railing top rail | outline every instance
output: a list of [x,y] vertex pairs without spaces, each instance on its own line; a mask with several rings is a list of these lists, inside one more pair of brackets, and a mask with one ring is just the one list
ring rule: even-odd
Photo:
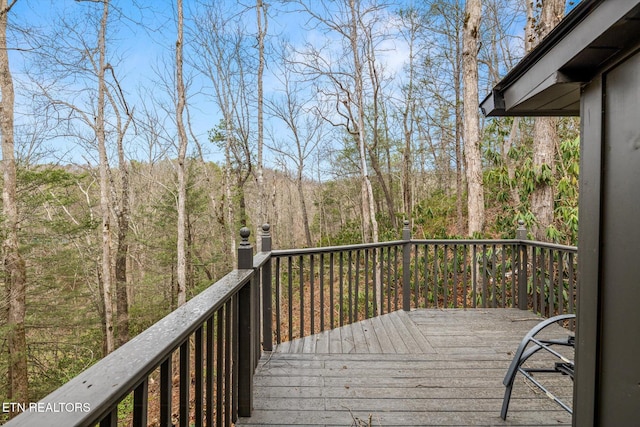
[[272,256],[277,257],[296,255],[318,254],[322,253],[339,252],[344,252],[376,248],[398,246],[402,245],[407,242],[399,239],[394,241],[390,241],[373,243],[337,246],[333,246],[309,248],[296,249],[274,250],[271,252]]
[[576,246],[563,245],[545,242],[529,240],[521,240],[520,243],[527,246],[531,246],[550,249],[559,250],[569,252],[573,252],[577,253],[578,249]]
[[272,253],[268,252],[260,252],[256,254],[255,254],[253,258],[253,268],[258,269],[256,268],[261,268],[270,258]]
[[41,400],[40,404],[60,405],[61,402],[75,403],[80,402],[90,407],[90,411],[33,412],[27,411],[7,423],[6,426],[32,425],[43,425],[46,417],[46,424],[65,426],[94,424],[104,417],[122,397],[126,393],[134,389],[217,310],[221,307],[251,279],[254,270],[234,270],[180,307],[80,374]]
[[501,245],[516,245],[522,243],[518,240],[514,239],[411,239],[411,244],[434,244],[443,245],[445,244],[450,245],[454,244],[465,245],[494,245],[492,244]]
[[[524,245],[570,252],[577,252],[577,247],[529,240],[509,239],[410,239],[410,244],[454,245],[452,244],[465,245]],[[348,245],[293,249],[275,250],[270,253],[275,257],[280,257],[296,255],[306,255],[326,253],[345,252],[375,248],[398,246],[405,244],[407,240],[396,240],[392,241],[373,243]],[[254,264],[257,268],[256,261],[254,257]]]

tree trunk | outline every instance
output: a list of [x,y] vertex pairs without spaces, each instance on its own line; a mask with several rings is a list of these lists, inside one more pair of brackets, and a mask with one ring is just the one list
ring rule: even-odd
[[[389,189],[392,185],[392,176],[389,172],[389,184],[388,186],[380,166],[379,153],[380,137],[381,93],[382,87],[376,66],[375,46],[371,32],[371,28],[364,29],[367,50],[366,57],[366,61],[368,66],[370,83],[373,92],[371,96],[372,116],[372,144],[366,144],[367,149],[372,168],[374,169],[384,196],[390,221],[393,228],[397,228],[397,224],[395,212],[395,204],[393,200],[393,194]],[[358,108],[360,112],[364,109],[363,101],[365,96],[362,94]],[[361,90],[365,82],[361,82],[360,86]],[[357,31],[353,34],[357,38]]]
[[[553,177],[555,173],[555,148],[558,140],[557,127],[557,119],[552,117],[539,117],[535,119],[533,133],[533,166],[536,177],[536,185],[531,197],[531,211],[535,218],[532,231],[536,240],[546,240],[546,233],[549,226],[554,222],[554,190]],[[542,4],[537,30],[536,44],[546,36],[557,24],[563,17],[565,4],[564,0],[544,0]]]
[[375,172],[377,177],[384,196],[390,221],[393,228],[395,229],[397,225],[392,192],[389,190],[389,186],[385,180],[383,171],[381,170],[379,162],[376,156],[374,155],[373,150],[369,150],[371,165]]
[[[246,198],[244,186],[246,182],[246,178],[240,175],[237,176],[236,196],[238,203],[239,210],[238,213],[238,218],[240,227],[247,227],[247,221]],[[238,172],[239,174],[242,172]]]
[[366,158],[366,147],[365,132],[364,103],[362,64],[359,56],[358,41],[358,33],[357,28],[359,23],[356,2],[355,0],[350,0],[351,21],[350,38],[355,75],[355,96],[356,106],[358,110],[357,123],[357,132],[360,166],[362,180],[361,199],[362,197],[364,216],[367,217],[367,222],[371,227],[371,236],[365,234],[365,241],[378,242],[379,238],[378,233],[378,225],[375,214],[375,204]]
[[[259,203],[259,217],[256,225],[257,229],[256,236],[261,236],[262,224],[268,222],[266,214],[266,207],[267,201],[264,182],[263,159],[264,132],[263,119],[263,77],[265,61],[264,54],[264,41],[267,30],[267,19],[266,6],[262,0],[257,0],[256,3],[259,60],[257,78],[257,126],[258,130],[257,153],[257,180]],[[256,238],[256,251],[261,252],[261,239]],[[264,28],[262,24],[262,18],[264,18]]]
[[[232,187],[230,151],[230,130],[227,128],[227,135],[225,143],[225,161],[224,178],[225,192],[226,208],[223,214],[226,218],[227,228],[226,234],[229,241],[228,245],[232,254],[232,269],[237,266],[236,234],[235,225],[235,221],[234,200]],[[227,127],[231,124],[228,122]]]
[[479,128],[478,103],[478,70],[477,59],[479,32],[481,13],[481,0],[467,0],[466,5],[463,32],[463,68],[464,90],[463,94],[464,110],[464,148],[466,163],[466,169],[468,189],[468,234],[481,233],[483,229],[484,219],[484,203],[482,179],[482,170]]
[[514,185],[515,182],[516,166],[509,156],[509,153],[518,135],[520,121],[520,117],[514,117],[513,120],[509,136],[504,142],[502,148],[502,159],[507,171],[509,179],[510,195],[515,208],[519,210],[521,203],[521,198],[517,186]]
[[[126,122],[122,123],[121,115],[116,102],[109,92],[105,92],[113,108],[116,117],[117,127],[117,146],[120,177],[120,190],[119,199],[116,209],[116,218],[118,225],[118,238],[116,251],[115,268],[116,302],[116,323],[117,329],[116,346],[121,346],[130,339],[129,326],[129,289],[127,277],[127,263],[129,252],[129,244],[128,239],[130,216],[130,184],[129,165],[125,155],[124,140],[128,127],[133,119],[133,112],[129,110],[125,102],[124,106],[127,117]],[[112,181],[112,188],[117,187]]]
[[554,205],[554,190],[552,177],[555,175],[555,164],[554,159],[556,142],[558,138],[557,131],[557,119],[552,117],[535,118],[533,133],[534,144],[533,151],[533,166],[536,178],[535,188],[531,195],[531,209],[532,213],[535,218],[535,222],[532,227],[532,231],[536,240],[542,241],[546,240],[546,232],[549,226],[553,223],[554,217],[553,213]]
[[[2,150],[3,190],[2,195],[5,239],[3,245],[5,275],[4,280],[6,286],[8,311],[7,316],[8,380],[7,398],[12,402],[26,404],[28,400],[27,350],[25,324],[26,310],[26,265],[20,254],[18,237],[19,219],[16,191],[17,187],[16,166],[14,151],[14,88],[10,68],[7,45],[7,28],[9,7],[6,0],[1,0],[0,6],[0,129]],[[17,415],[11,412],[10,416]]]
[[307,211],[305,198],[302,177],[302,168],[299,168],[298,173],[297,180],[297,186],[300,202],[300,206],[303,222],[306,243],[308,248],[312,246],[312,242],[308,215]]
[[186,251],[185,247],[186,241],[186,168],[185,164],[187,147],[188,142],[185,127],[183,121],[183,116],[186,100],[185,90],[183,76],[183,5],[182,0],[177,0],[177,13],[178,17],[177,26],[176,57],[176,90],[177,94],[176,117],[176,122],[178,133],[179,146],[177,176],[178,174],[178,195],[177,208],[178,212],[177,229],[177,270],[178,292],[178,306],[183,305],[186,301],[186,290],[187,286],[186,269]]
[[[365,243],[369,241],[374,242],[379,242],[378,228],[372,187],[368,171],[366,156],[365,121],[364,100],[364,84],[361,60],[359,56],[358,39],[358,26],[360,22],[358,8],[360,4],[356,5],[356,0],[349,0],[349,5],[351,14],[350,31],[350,41],[352,53],[354,69],[355,97],[355,102],[357,110],[357,138],[361,175],[362,180],[361,185],[361,194],[363,213],[363,218],[365,218],[365,225],[370,224],[370,237],[366,230],[363,230]],[[377,300],[377,313],[381,313],[383,300],[382,293],[381,272],[375,276],[377,279],[375,284]],[[382,262],[379,267],[382,268]]]
[[104,298],[102,297],[104,294],[104,283],[102,279],[101,257],[98,257],[96,265],[96,277],[98,288],[98,292],[100,296],[98,303],[98,310],[100,317],[103,336],[102,345],[102,352],[104,356],[108,353],[107,348],[107,343],[106,336],[107,338],[106,324]]
[[535,25],[534,10],[534,4],[533,0],[526,0],[526,12],[527,20],[525,26],[525,41],[524,39],[525,52],[527,53],[531,51],[535,45],[535,34],[534,29]]
[[413,120],[407,119],[409,107],[408,105],[403,116],[404,141],[402,169],[402,180],[403,206],[404,218],[411,222],[412,218],[412,186],[411,179],[413,170],[412,169],[412,149]]
[[413,98],[414,60],[413,49],[414,45],[412,37],[409,47],[410,49],[409,62],[409,79],[406,96],[406,104],[402,112],[402,120],[404,141],[404,145],[402,155],[402,182],[403,204],[404,219],[408,220],[411,224],[412,216],[412,185],[411,178],[413,174],[412,165],[412,142],[414,130],[414,123],[415,103]]
[[129,328],[129,302],[127,286],[127,260],[129,251],[129,247],[127,239],[129,224],[129,183],[128,168],[123,155],[123,151],[119,146],[120,158],[120,167],[122,184],[121,193],[121,204],[118,214],[118,243],[116,253],[115,271],[116,289],[116,308],[117,316],[116,320],[117,328],[117,347],[121,346],[130,339]]
[[106,32],[109,2],[105,0],[103,4],[103,13],[98,40],[99,59],[98,68],[98,87],[97,110],[95,122],[95,131],[97,140],[99,156],[100,194],[100,203],[102,219],[102,270],[103,296],[105,311],[104,311],[106,354],[114,351],[114,335],[111,263],[112,259],[111,246],[111,222],[110,213],[111,201],[109,196],[111,191],[109,167],[106,146],[105,123],[105,100],[106,84],[105,80],[106,58]]
[[463,164],[465,160],[463,153],[462,143],[464,124],[463,122],[464,118],[463,101],[465,106],[467,102],[461,99],[461,58],[461,50],[460,31],[456,29],[454,41],[455,42],[454,71],[455,105],[455,127],[454,132],[456,180],[456,230],[459,235],[464,235],[463,216],[463,204],[464,206],[463,195],[464,191],[463,184]]

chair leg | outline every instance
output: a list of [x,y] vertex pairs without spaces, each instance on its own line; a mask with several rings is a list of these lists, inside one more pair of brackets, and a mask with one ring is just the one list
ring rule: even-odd
[[507,413],[510,401],[511,394],[512,392],[513,382],[509,383],[511,384],[506,385],[505,390],[501,412],[501,415],[500,415],[503,420],[506,420]]

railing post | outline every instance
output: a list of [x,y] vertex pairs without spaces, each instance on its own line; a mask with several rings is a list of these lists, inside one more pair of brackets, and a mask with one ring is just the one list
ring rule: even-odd
[[527,240],[527,230],[525,226],[525,222],[521,219],[518,222],[518,227],[516,231],[516,239],[519,241],[518,246],[518,298],[518,308],[522,310],[528,310],[527,278],[527,259],[528,261],[527,246],[522,242]]
[[250,235],[250,230],[246,227],[240,228],[241,241],[238,248],[238,269],[240,270],[253,268],[253,248],[248,240]]
[[[272,306],[273,302],[272,293],[272,283],[271,258],[269,255],[269,258],[263,266],[261,282],[262,286],[262,298],[263,306],[262,317],[263,315],[262,323],[263,339],[262,346],[264,351],[272,351],[273,344],[272,321]],[[262,227],[262,252],[271,252],[272,248],[272,241],[269,224],[264,224]]]
[[519,221],[518,219],[518,227],[516,231],[516,239],[519,240],[527,240],[527,233],[528,235],[527,229],[526,229],[524,220],[520,219]]
[[410,267],[411,257],[411,232],[408,220],[404,220],[402,234],[402,240],[404,241],[403,248],[403,311],[410,311],[411,299]]
[[[254,298],[253,286],[255,286],[254,277],[238,292],[238,335],[237,339],[238,351],[237,362],[238,384],[238,417],[250,417],[253,405],[253,393],[254,353],[254,321],[256,302]],[[249,242],[250,229],[244,227],[240,230],[241,242],[238,248],[238,270],[253,269],[253,248]]]

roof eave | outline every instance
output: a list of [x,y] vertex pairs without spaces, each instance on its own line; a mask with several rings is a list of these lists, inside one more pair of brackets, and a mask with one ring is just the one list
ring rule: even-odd
[[[582,0],[538,46],[527,55],[501,80],[481,103],[480,108],[485,116],[568,116],[579,115],[579,99],[581,86],[589,81],[603,63],[623,51],[631,44],[636,44],[640,34],[637,30],[637,22],[625,22],[625,18],[637,18],[640,8],[640,2],[636,0],[617,0],[613,3],[602,0]],[[620,41],[611,46],[602,46],[613,41]]]

